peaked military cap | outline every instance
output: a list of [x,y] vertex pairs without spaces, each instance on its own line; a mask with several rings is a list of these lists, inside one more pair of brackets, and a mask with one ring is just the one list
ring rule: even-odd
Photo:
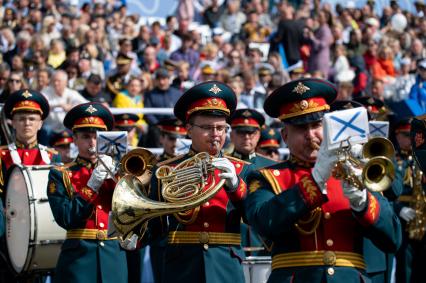
[[236,108],[237,100],[235,93],[230,87],[223,83],[216,81],[206,81],[191,88],[184,93],[177,102],[174,108],[174,113],[176,117],[182,121],[188,121],[189,117],[194,113],[207,112],[217,115],[222,115],[228,117],[233,114]]
[[395,133],[399,133],[403,132],[407,133],[407,132],[409,133],[411,129],[411,118],[404,118],[400,119],[397,119],[394,124],[394,129]]
[[73,141],[73,136],[72,138],[73,133],[69,130],[68,129],[58,132],[54,133],[51,138],[50,141],[50,145],[54,147],[56,146],[67,145],[71,144]]
[[233,114],[230,119],[230,124],[233,129],[237,129],[243,131],[253,131],[257,129],[261,129],[265,122],[265,119],[261,113],[253,109],[237,109]]
[[367,109],[369,116],[370,119],[374,119],[378,116],[383,115],[389,113],[389,109],[385,106],[384,102],[376,98],[369,96],[362,96],[360,97],[354,98],[354,102],[355,101],[360,103]]
[[49,104],[44,95],[37,91],[28,89],[24,89],[15,92],[10,95],[7,99],[4,106],[5,113],[7,118],[11,119],[14,113],[19,112],[32,112],[39,113],[43,120],[48,116],[49,112]]
[[364,107],[363,104],[360,103],[355,101],[349,100],[340,100],[333,102],[330,106],[330,111],[337,111],[350,109],[360,107]]
[[187,131],[185,127],[181,121],[175,118],[168,118],[170,119],[166,119],[160,120],[157,124],[157,126],[160,130],[162,132],[175,137],[184,137],[187,135]]
[[135,114],[127,113],[123,113],[125,114],[120,114],[114,115],[114,119],[115,123],[114,126],[120,128],[131,128],[135,126],[139,119],[139,116]]
[[425,115],[419,116],[412,119],[411,124],[411,129],[410,134],[413,154],[422,171],[426,173],[426,141],[425,143],[426,135],[426,113]]
[[294,80],[274,90],[266,99],[264,103],[264,109],[267,114],[272,117],[277,118],[285,122],[293,124],[303,124],[321,120],[325,112],[330,109],[330,105],[335,99],[337,95],[337,89],[333,84],[325,80],[310,78],[304,78],[302,79]]
[[116,63],[117,65],[121,65],[130,64],[132,62],[132,58],[128,56],[129,55],[123,53],[119,53],[116,58]]
[[269,127],[264,127],[261,131],[261,135],[257,146],[261,148],[272,148],[270,147],[276,148],[280,148],[281,136],[279,131],[273,128]]
[[90,102],[81,104],[80,104],[71,109],[66,115],[64,119],[64,123],[65,127],[71,130],[111,130],[114,124],[114,120],[113,116],[109,110],[103,104],[95,102]]

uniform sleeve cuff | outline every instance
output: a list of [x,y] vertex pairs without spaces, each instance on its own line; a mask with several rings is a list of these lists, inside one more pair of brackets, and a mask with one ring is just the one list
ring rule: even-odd
[[94,190],[87,186],[85,186],[80,189],[79,194],[83,199],[90,203],[91,203],[97,198],[98,194]]
[[244,199],[245,195],[246,197],[247,190],[247,186],[245,182],[240,178],[239,179],[239,183],[236,189],[237,190],[231,191],[233,192],[228,192],[228,195],[231,201],[238,201]]
[[359,222],[364,226],[370,226],[374,224],[378,221],[380,213],[380,205],[376,197],[369,192],[367,192],[367,205],[365,209],[359,212],[355,212],[356,217],[357,217]]
[[304,200],[309,209],[312,209],[320,206],[327,200],[326,196],[322,194],[320,189],[316,183],[310,175],[304,175],[300,180],[298,184],[299,189]]

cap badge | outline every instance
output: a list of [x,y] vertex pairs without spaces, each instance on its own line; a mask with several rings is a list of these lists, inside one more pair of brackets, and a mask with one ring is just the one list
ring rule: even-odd
[[308,108],[309,104],[306,100],[302,100],[299,105],[301,110],[304,110]]
[[309,90],[311,89],[303,84],[304,83],[299,82],[295,88],[294,87],[293,92],[295,92],[301,95],[308,91]]
[[251,115],[250,111],[247,110],[243,112],[242,115],[242,116],[246,117],[250,117]]
[[175,131],[179,131],[180,129],[180,127],[176,126],[175,129]]
[[90,105],[85,111],[91,114],[92,114],[98,110],[94,107],[92,106],[94,105]]
[[244,119],[244,124],[249,124],[249,120],[248,119]]
[[212,88],[208,90],[214,93],[215,94],[216,94],[222,91],[215,83]]
[[22,96],[26,98],[32,97],[32,95],[28,90],[24,90],[26,91],[22,93]]
[[217,102],[216,98],[212,98],[214,99],[211,99],[211,104],[215,106],[218,105],[218,100]]
[[273,129],[270,129],[268,133],[268,134],[272,136],[273,134],[274,136],[275,132]]

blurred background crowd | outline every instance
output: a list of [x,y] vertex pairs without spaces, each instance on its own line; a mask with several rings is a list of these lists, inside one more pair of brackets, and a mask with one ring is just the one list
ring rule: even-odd
[[[425,4],[420,0],[414,1],[415,11],[402,11],[397,1],[390,1],[380,14],[376,13],[375,2],[370,0],[360,7],[352,1],[343,1],[335,6],[316,0],[291,1],[265,0],[178,0],[176,12],[165,18],[151,19],[130,12],[123,1],[94,1],[81,4],[65,0],[18,0],[14,1],[0,0],[0,103],[5,101],[10,94],[22,88],[31,88],[41,91],[49,100],[51,112],[41,131],[40,142],[47,144],[53,133],[62,129],[64,114],[74,106],[86,101],[97,101],[114,108],[171,108],[185,90],[202,81],[217,80],[229,84],[238,96],[238,108],[262,108],[264,99],[271,91],[292,79],[303,77],[327,78],[338,86],[338,99],[345,100],[368,95],[390,104],[406,100],[414,101],[426,112],[426,31]],[[159,132],[155,124],[169,113],[159,111],[159,113],[140,115],[134,145],[159,148]]]

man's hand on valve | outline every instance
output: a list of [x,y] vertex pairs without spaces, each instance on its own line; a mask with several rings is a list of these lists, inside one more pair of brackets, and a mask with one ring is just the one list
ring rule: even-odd
[[400,212],[399,214],[401,218],[407,222],[408,222],[414,219],[416,215],[416,214],[415,210],[409,207],[403,207]]
[[234,165],[226,158],[214,158],[212,161],[212,166],[222,171],[218,176],[221,178],[226,180],[225,185],[227,192],[231,192],[235,191],[238,185],[238,177],[236,173]]
[[[344,180],[342,182],[343,193],[349,201],[352,209],[356,211],[362,211],[365,207],[367,203],[367,189],[365,188],[359,188],[352,184]],[[347,161],[345,165],[348,171],[352,173],[358,180],[361,180],[362,169],[358,168],[356,168],[351,164]]]
[[103,155],[99,157],[102,161],[98,161],[96,168],[93,170],[92,174],[87,183],[87,186],[94,190],[94,191],[98,192],[98,191],[105,179],[112,178],[111,173],[115,175],[117,171],[114,160],[110,156],[106,155]]
[[318,152],[317,159],[313,169],[312,174],[313,178],[320,188],[321,192],[325,195],[327,193],[326,182],[330,177],[332,173],[334,167],[338,159],[336,152],[336,150],[327,150],[324,145],[324,143],[322,143]]

